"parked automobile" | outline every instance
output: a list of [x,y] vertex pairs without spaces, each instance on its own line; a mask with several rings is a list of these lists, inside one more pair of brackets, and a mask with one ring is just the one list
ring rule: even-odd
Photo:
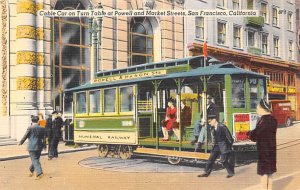
[[294,110],[292,110],[291,106],[291,102],[288,100],[271,100],[270,102],[272,109],[272,115],[277,119],[278,125],[279,126],[283,126],[287,127],[291,126],[296,117],[296,114]]

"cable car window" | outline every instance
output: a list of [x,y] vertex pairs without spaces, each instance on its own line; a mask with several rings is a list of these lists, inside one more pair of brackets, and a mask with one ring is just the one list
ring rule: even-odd
[[232,79],[232,107],[235,108],[245,108],[245,79]]
[[256,109],[256,108],[258,101],[258,79],[252,79],[254,78],[250,79],[252,78],[249,79],[250,89],[250,103],[251,109]]
[[139,88],[138,97],[138,111],[152,111],[152,94],[150,89],[143,88]]
[[100,97],[100,90],[95,90],[97,91],[90,91],[89,94],[89,110],[90,108],[89,112],[92,113],[101,113]]
[[104,112],[116,112],[116,89],[114,88],[112,89],[105,89],[104,92]]
[[82,114],[86,113],[86,92],[80,92],[76,94],[76,113],[78,114]]
[[266,94],[264,86],[265,86],[265,83],[263,79],[259,79],[259,88],[260,98],[264,98]]
[[129,112],[133,111],[133,88],[132,86],[130,87],[121,87],[120,90],[120,98],[121,112]]

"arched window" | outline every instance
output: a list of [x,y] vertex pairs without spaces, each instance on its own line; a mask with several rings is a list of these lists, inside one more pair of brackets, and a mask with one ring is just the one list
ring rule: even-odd
[[[89,37],[88,18],[84,17],[79,18],[77,17],[57,17],[53,19],[53,44],[52,48],[53,54],[53,80],[54,90],[53,94],[54,104],[54,109],[58,110],[71,111],[71,104],[64,104],[64,110],[63,109],[63,93],[64,89],[66,89],[81,85],[90,80],[90,56]],[[88,4],[84,4],[79,0],[58,0],[55,6],[55,10],[82,10],[87,9]],[[67,96],[65,100],[71,100]]]
[[153,29],[151,24],[148,18],[144,17],[135,17],[131,19],[130,26],[130,47],[129,52],[130,62],[130,66],[132,66],[147,63],[151,63],[153,60]]

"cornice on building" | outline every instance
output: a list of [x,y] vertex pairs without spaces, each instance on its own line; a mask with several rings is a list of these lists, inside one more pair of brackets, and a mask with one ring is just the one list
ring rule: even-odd
[[[208,46],[208,54],[211,53],[217,53],[229,56],[239,57],[247,60],[253,62],[261,63],[269,65],[278,66],[282,67],[287,68],[295,69],[300,71],[300,63],[291,61],[284,61],[284,60],[268,58],[251,54],[246,53],[217,47],[213,46]],[[189,50],[190,51],[201,51],[202,53],[203,44],[195,43],[191,43],[187,45],[187,47]]]

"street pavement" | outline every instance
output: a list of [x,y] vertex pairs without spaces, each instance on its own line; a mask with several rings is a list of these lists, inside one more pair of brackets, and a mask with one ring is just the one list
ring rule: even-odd
[[[149,190],[165,190],[180,190],[184,189],[189,190],[210,190],[214,189],[223,190],[259,190],[260,177],[256,173],[256,163],[249,163],[236,168],[236,174],[233,178],[226,179],[226,170],[222,169],[214,170],[208,178],[198,178],[197,174],[203,172],[203,168],[198,167],[198,171],[189,172],[176,172],[172,171],[160,172],[153,171],[149,172],[125,172],[121,170],[116,171],[97,169],[90,167],[82,167],[79,163],[98,156],[96,150],[75,151],[84,149],[75,149],[72,147],[65,147],[64,144],[59,144],[60,151],[67,150],[71,153],[59,154],[59,158],[49,161],[46,156],[41,156],[41,162],[45,177],[38,181],[33,178],[27,177],[30,158],[14,159],[27,154],[26,145],[20,146],[4,146],[0,147],[0,158],[7,161],[0,161],[0,190],[31,189],[29,190],[40,189],[52,189],[61,190],[59,189],[86,190],[92,189],[111,190]],[[300,166],[299,162],[300,154],[300,122],[291,127],[278,129],[277,136],[278,153],[277,164],[278,172],[273,175],[274,182],[273,190],[300,190]],[[158,162],[155,167],[160,167]],[[94,147],[84,147],[88,149]],[[171,166],[176,170],[176,166]]]

